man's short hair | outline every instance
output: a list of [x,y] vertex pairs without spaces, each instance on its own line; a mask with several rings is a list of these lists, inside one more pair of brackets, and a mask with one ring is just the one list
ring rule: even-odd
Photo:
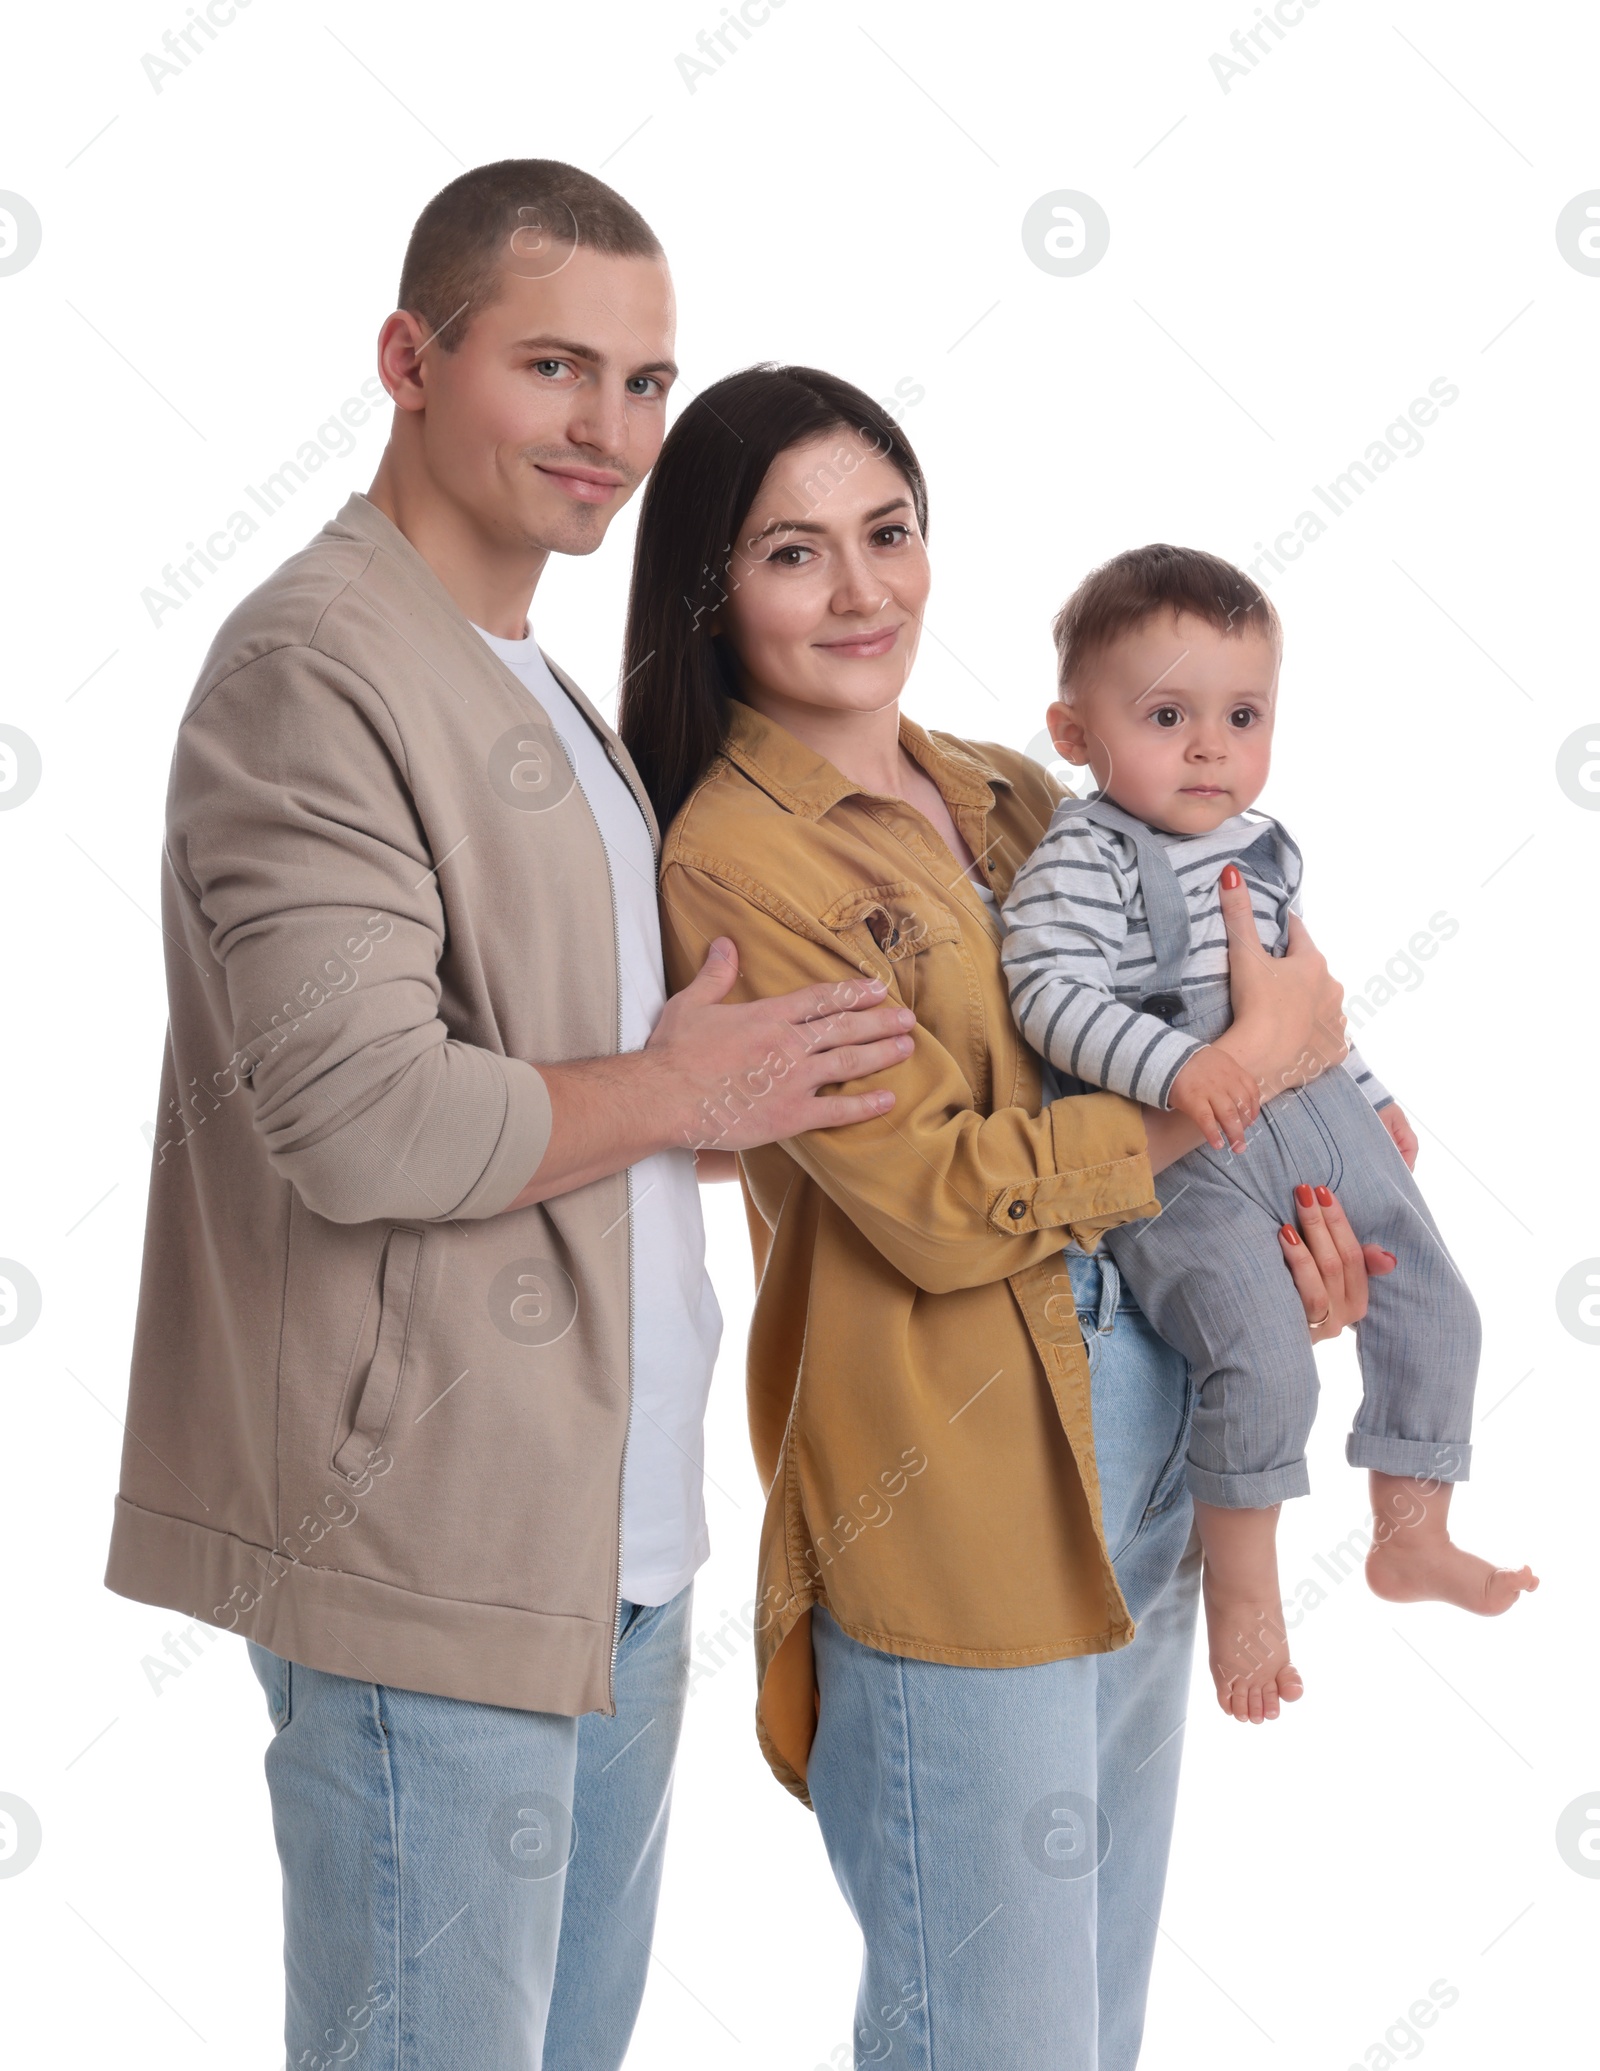
[[1260,634],[1282,647],[1281,621],[1267,596],[1247,574],[1221,558],[1203,551],[1156,543],[1123,552],[1093,570],[1064,603],[1053,624],[1060,687],[1065,696],[1083,678],[1087,665],[1113,642],[1163,612],[1192,614],[1227,635]]
[[548,258],[551,248],[585,247],[607,255],[657,257],[663,248],[648,224],[628,202],[596,177],[561,161],[513,158],[471,169],[435,194],[416,221],[403,262],[397,306],[418,316],[445,351],[457,350],[473,318],[499,298],[506,270],[528,273],[559,270]]

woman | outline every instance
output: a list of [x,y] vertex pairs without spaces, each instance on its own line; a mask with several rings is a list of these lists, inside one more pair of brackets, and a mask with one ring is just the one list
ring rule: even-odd
[[[815,1807],[836,1874],[865,1934],[856,2059],[925,2066],[1130,2065],[1136,2060],[1174,1801],[1197,1579],[1182,1472],[1187,1406],[1184,1363],[1152,1334],[1093,1247],[1105,1228],[1154,1212],[1151,1174],[1200,1140],[1186,1121],[1096,1093],[1041,1107],[1040,1066],[1013,1030],[1000,968],[996,910],[1060,793],[1025,755],[926,732],[899,713],[929,591],[925,480],[903,433],[857,389],[812,369],[764,369],[729,377],[692,402],[667,439],[641,508],[619,726],[663,822],[663,933],[670,981],[684,984],[717,937],[735,944],[747,997],[875,974],[919,1017],[912,1056],[861,1085],[893,1096],[880,1118],[740,1155],[759,1281],[748,1356],[751,1432],[767,1496],[757,1614],[760,1742],[778,1778]],[[1287,1086],[1340,1053],[1338,991],[1305,939],[1282,961],[1240,956],[1228,1047],[1269,1086]],[[1366,1301],[1363,1256],[1334,1204],[1309,1209],[1284,1254],[1321,1336],[1356,1318]],[[759,1100],[770,1077],[728,1095]]]

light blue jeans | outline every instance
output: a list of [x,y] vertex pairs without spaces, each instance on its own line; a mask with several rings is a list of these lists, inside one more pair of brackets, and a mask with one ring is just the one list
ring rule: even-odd
[[287,2063],[291,2071],[557,2071],[618,2071],[641,2001],[658,1896],[674,1759],[687,1688],[691,1589],[658,1608],[622,1605],[615,1680],[616,1715],[569,1718],[426,1695],[312,1670],[248,1643],[275,1729],[265,1762],[284,1881]]
[[1200,1572],[1184,1466],[1193,1398],[1184,1359],[1155,1336],[1108,1260],[1067,1257],[1091,1365],[1094,1427],[1107,1537],[1138,1635],[1126,1649],[1016,1669],[973,1669],[916,1662],[855,1643],[818,1607],[812,1617],[821,1710],[807,1780],[835,1873],[865,1942],[854,2062],[902,2071],[1129,2071],[1137,2062],[1176,1798]]

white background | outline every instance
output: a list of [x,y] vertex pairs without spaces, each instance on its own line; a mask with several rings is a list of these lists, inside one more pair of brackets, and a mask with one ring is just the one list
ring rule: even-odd
[[[0,711],[43,755],[36,795],[0,819],[7,902],[6,1173],[0,1244],[43,1288],[39,1325],[0,1352],[0,1517],[8,1692],[0,1714],[0,1783],[43,1820],[38,1860],[0,1883],[0,2037],[12,2063],[267,2067],[281,2062],[277,1871],[260,1762],[269,1727],[240,1643],[224,1636],[157,1692],[143,1664],[181,1620],[103,1591],[165,1003],[156,912],[163,791],[174,726],[217,621],[372,475],[385,433],[377,418],[193,598],[154,624],[140,595],[359,389],[419,207],[463,166],[512,154],[566,157],[618,184],[658,229],[679,281],[684,390],[762,357],[821,364],[881,396],[921,389],[904,422],[930,474],[935,598],[908,709],[922,721],[1021,746],[1038,733],[1050,688],[1050,613],[1093,561],[1149,538],[1250,558],[1309,508],[1329,530],[1272,584],[1288,640],[1271,808],[1305,847],[1312,927],[1352,993],[1441,911],[1459,930],[1362,1028],[1362,1048],[1420,1127],[1420,1178],[1486,1316],[1475,1473],[1455,1516],[1473,1547],[1541,1570],[1543,1589],[1501,1622],[1385,1606],[1316,1565],[1364,1522],[1363,1490],[1341,1456],[1357,1380],[1350,1341],[1325,1353],[1312,1494],[1285,1517],[1283,1574],[1326,1586],[1295,1636],[1309,1694],[1273,1729],[1237,1728],[1197,1685],[1145,2063],[1495,2066],[1593,2061],[1592,1969],[1600,1885],[1557,1852],[1557,1816],[1600,1786],[1592,1641],[1596,1351],[1558,1320],[1556,1284],[1600,1246],[1593,1192],[1594,862],[1600,822],[1556,783],[1557,749],[1600,714],[1593,623],[1594,378],[1600,285],[1557,251],[1561,207],[1600,182],[1593,99],[1600,35],[1587,9],[1322,0],[1225,91],[1209,61],[1258,10],[1237,5],[902,7],[789,0],[691,91],[674,60],[723,19],[720,0],[584,7],[255,2],[158,92],[140,65],[185,4],[27,8],[8,28],[0,182],[39,211],[41,252],[0,284],[5,353],[7,659]],[[685,1734],[657,1957],[630,2065],[806,2071],[844,2061],[858,1945],[809,1815],[770,1780],[754,1746],[749,1648],[697,1683]],[[760,1501],[744,1439],[740,1368],[751,1273],[735,1191],[708,1202],[714,1270],[728,1325],[709,1432],[713,1552],[695,1618],[707,1636],[749,1599]],[[554,563],[535,604],[540,640],[610,706],[633,513],[590,563]],[[1076,279],[1045,273],[1022,247],[1024,211],[1064,187],[1092,194],[1112,224],[1105,260]],[[1460,397],[1337,521],[1312,497],[1442,376]],[[1460,1995],[1424,2037],[1383,2034],[1438,1979]]]

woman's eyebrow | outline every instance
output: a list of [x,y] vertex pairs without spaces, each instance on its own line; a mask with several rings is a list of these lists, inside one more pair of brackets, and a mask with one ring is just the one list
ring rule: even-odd
[[[746,543],[748,547],[753,547],[771,534],[779,530],[817,534],[825,532],[827,528],[821,524],[802,519],[775,518],[755,534],[751,535]],[[862,522],[871,525],[894,511],[910,507],[910,498],[900,496],[864,515]]]
[[772,534],[779,531],[821,534],[827,529],[822,525],[799,519],[775,518],[747,540],[746,547],[753,547]]

